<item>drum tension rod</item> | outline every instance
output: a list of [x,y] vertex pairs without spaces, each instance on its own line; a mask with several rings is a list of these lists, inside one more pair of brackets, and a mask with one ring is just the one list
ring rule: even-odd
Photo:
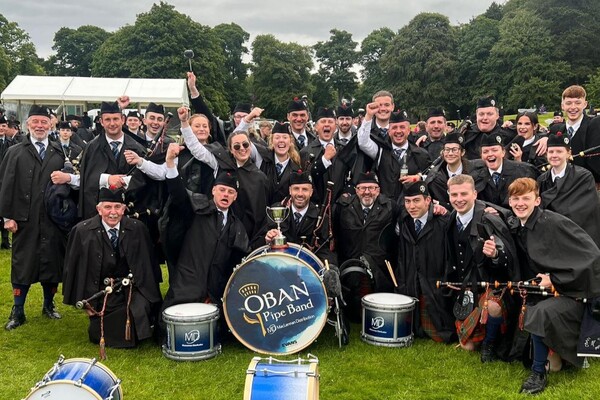
[[111,387],[109,393],[108,397],[104,400],[113,400],[114,398],[114,393],[119,387],[121,383],[121,379],[117,379],[114,386]]
[[90,364],[86,370],[83,374],[80,378],[78,378],[80,379],[73,384],[77,387],[81,387],[83,383],[83,382],[89,373],[96,363],[97,362],[96,358],[93,358]]

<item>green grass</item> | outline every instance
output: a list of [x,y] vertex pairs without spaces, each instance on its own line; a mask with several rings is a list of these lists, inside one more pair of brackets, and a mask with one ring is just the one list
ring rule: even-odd
[[[339,350],[331,326],[325,328],[316,342],[302,352],[303,357],[309,352],[319,357],[320,391],[322,399],[374,400],[379,399],[520,399],[525,397],[516,393],[527,373],[522,365],[505,363],[481,364],[478,355],[425,340],[417,340],[412,347],[403,349],[372,346],[360,341],[360,325],[352,325],[351,344]],[[103,363],[121,379],[125,400],[198,399],[242,399],[246,368],[255,354],[236,342],[225,344],[223,354],[211,360],[195,362],[174,362],[163,357],[158,346],[149,342],[133,350],[107,349],[108,359]],[[90,358],[98,356],[98,347],[87,341],[87,317],[80,311],[64,305],[58,306],[64,317],[59,321],[50,321],[41,316],[41,287],[35,284],[29,294],[26,307],[27,323],[11,333],[0,328],[0,400],[25,398],[31,388],[52,366],[61,353],[67,358]],[[535,399],[596,399],[600,390],[600,362],[591,359],[591,368],[584,370],[569,370],[550,375],[550,384],[546,391]],[[0,317],[3,325],[8,317],[12,303],[9,273],[10,251],[0,251]]]

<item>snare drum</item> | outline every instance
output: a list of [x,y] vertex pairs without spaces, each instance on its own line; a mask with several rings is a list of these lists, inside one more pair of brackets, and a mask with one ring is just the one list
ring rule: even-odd
[[324,266],[320,259],[313,253],[305,247],[294,243],[287,243],[287,247],[281,248],[277,248],[273,249],[268,245],[263,246],[255,250],[248,255],[247,260],[258,255],[273,252],[282,252],[299,258],[304,261],[316,271],[322,275],[324,268]]
[[224,314],[229,328],[239,341],[253,351],[264,354],[290,354],[300,351],[312,343],[318,336],[326,323],[328,304],[326,291],[321,278],[315,270],[302,260],[285,253],[273,252],[258,255],[245,261],[235,269],[228,282],[224,292],[223,305]]
[[312,357],[307,360],[300,359],[287,361],[277,360],[270,357],[266,358],[254,357],[251,362],[247,371],[244,394],[244,400],[260,400],[264,399],[275,400],[319,400],[319,389],[318,358]]
[[415,300],[408,296],[392,293],[375,293],[366,295],[362,299],[362,325],[361,336],[362,340],[368,343],[381,346],[398,347],[407,347],[412,345],[413,339],[413,311],[415,308]]
[[45,375],[42,381],[37,383],[25,400],[102,400],[106,399],[121,400],[123,396],[119,380],[107,367],[93,359],[75,358],[65,360],[63,355]]
[[162,349],[164,356],[172,360],[183,361],[187,360],[191,361],[202,360],[212,358],[221,352],[221,347],[217,332],[217,328],[219,316],[219,310],[215,305],[200,303],[188,303],[171,306],[165,309],[162,316],[166,326],[167,335],[166,342]]

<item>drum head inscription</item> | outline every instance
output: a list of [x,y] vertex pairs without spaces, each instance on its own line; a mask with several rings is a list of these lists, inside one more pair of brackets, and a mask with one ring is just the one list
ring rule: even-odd
[[317,274],[306,262],[284,253],[269,253],[259,255],[244,262],[232,275],[225,290],[223,307],[228,326],[240,342],[253,351],[265,354],[291,354],[300,351],[312,343],[318,336],[326,322],[327,310],[327,298],[325,289],[321,280]]

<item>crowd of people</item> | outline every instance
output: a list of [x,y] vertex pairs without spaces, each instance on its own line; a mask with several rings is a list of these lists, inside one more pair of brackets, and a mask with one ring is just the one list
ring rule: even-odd
[[[576,356],[580,327],[591,306],[597,318],[600,292],[600,119],[586,116],[586,91],[580,86],[567,87],[562,94],[561,110],[547,131],[541,127],[536,114],[525,110],[511,123],[503,123],[493,97],[480,98],[474,115],[457,127],[448,121],[442,109],[432,107],[420,131],[411,132],[411,122],[388,91],[378,91],[364,110],[355,113],[350,104],[318,108],[310,122],[307,102],[296,98],[288,104],[287,121],[260,124],[257,132],[253,126],[264,110],[241,103],[233,110],[231,127],[221,122],[208,107],[191,72],[187,74],[192,110],[182,107],[177,110],[181,134],[178,140],[166,135],[167,114],[161,104],[149,103],[145,115],[121,113],[130,104],[127,96],[102,104],[95,131],[80,125],[77,118],[60,122],[49,108],[33,105],[26,122],[27,135],[16,135],[14,125],[0,117],[0,214],[3,218],[2,248],[12,248],[11,274],[14,302],[6,328],[13,331],[26,322],[25,301],[31,284],[41,282],[44,298],[42,313],[53,320],[62,318],[53,298],[62,282],[63,303],[82,306],[90,318],[89,339],[102,347],[131,347],[164,331],[160,311],[175,304],[208,302],[221,307],[226,284],[234,269],[252,251],[275,240],[282,232],[290,241],[313,251],[335,271],[358,259],[372,277],[370,292],[396,292],[419,300],[414,319],[414,334],[442,343],[458,342],[465,350],[479,351],[481,362],[531,360],[531,371],[520,391],[539,394],[547,386],[549,370],[558,371],[564,362],[581,368],[584,358]],[[289,208],[289,218],[277,230],[264,211],[271,204]],[[347,316],[360,315],[360,293],[344,291]],[[168,266],[168,291],[163,301],[160,290],[162,262]],[[515,283],[530,289],[529,296],[506,289]],[[107,285],[116,288],[110,295],[97,296]]]

